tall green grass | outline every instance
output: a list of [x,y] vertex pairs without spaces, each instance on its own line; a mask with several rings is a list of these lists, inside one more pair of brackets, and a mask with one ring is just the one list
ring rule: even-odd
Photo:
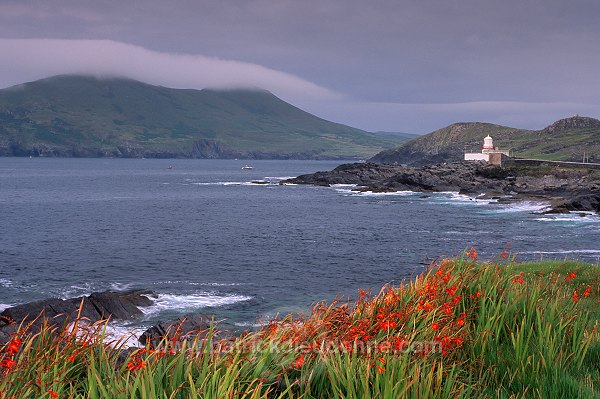
[[125,340],[108,342],[104,323],[57,332],[47,325],[37,332],[23,327],[17,336],[0,350],[0,398],[291,398],[600,398],[600,336],[598,332],[600,292],[600,271],[598,267],[574,262],[514,263],[477,263],[475,251],[470,251],[466,257],[442,261],[409,283],[396,287],[384,287],[376,296],[360,292],[357,302],[317,304],[308,316],[292,315],[270,323],[257,331],[225,339],[217,339],[213,328],[192,337],[175,336],[164,340],[156,347],[125,349]]

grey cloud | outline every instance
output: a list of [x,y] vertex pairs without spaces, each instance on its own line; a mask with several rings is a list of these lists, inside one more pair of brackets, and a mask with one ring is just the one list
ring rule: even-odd
[[[107,39],[136,45],[156,52],[196,54],[259,65],[284,72],[350,97],[358,104],[432,104],[498,102],[510,103],[563,104],[563,112],[532,112],[526,125],[530,126],[547,124],[546,117],[572,112],[565,104],[580,104],[579,114],[586,112],[586,103],[600,109],[600,52],[596,51],[600,36],[600,2],[593,0],[463,0],[459,1],[359,0],[330,1],[318,0],[248,0],[242,1],[182,0],[164,1],[56,0],[49,2],[42,0],[0,1],[0,37],[15,38]],[[321,115],[342,115],[337,121],[380,129],[385,119],[385,130],[417,130],[409,115],[390,110],[384,115],[377,109],[369,107],[378,118],[366,115],[360,120],[351,112],[347,117],[342,105],[334,112],[331,103],[316,112]],[[471,113],[458,112],[453,120],[467,118],[478,120],[494,117],[518,121],[514,114],[499,111],[496,116],[473,107]],[[438,127],[447,120],[439,112]],[[426,124],[438,117],[430,116],[422,118]]]
[[72,73],[127,77],[165,86],[183,88],[260,88],[270,90],[285,98],[301,99],[311,98],[328,99],[340,97],[336,93],[289,74],[254,64],[198,55],[172,54],[151,51],[140,47],[107,40],[14,39],[0,39],[0,52],[4,56],[0,60],[0,88],[23,82],[60,74],[68,74]]

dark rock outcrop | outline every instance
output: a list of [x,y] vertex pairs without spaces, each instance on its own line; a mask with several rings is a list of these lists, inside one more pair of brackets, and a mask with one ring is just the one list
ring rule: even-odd
[[358,163],[342,165],[329,172],[318,172],[287,180],[280,183],[308,184],[327,186],[335,184],[356,184],[356,191],[390,192],[407,190],[425,192],[455,191],[465,194],[479,195],[484,193],[489,197],[500,197],[503,201],[531,199],[551,201],[553,212],[586,211],[600,212],[600,172],[582,169],[534,168],[519,167],[503,168],[476,162],[457,162],[415,167],[396,165],[368,163]]
[[127,291],[109,291],[93,293],[89,296],[64,300],[56,298],[52,298],[19,305],[5,309],[0,315],[0,344],[6,335],[13,331],[16,326],[22,323],[32,323],[32,328],[39,328],[45,320],[59,328],[68,320],[73,320],[79,316],[93,322],[109,318],[116,320],[124,320],[136,318],[143,314],[139,308],[152,305],[152,300],[148,297],[154,294],[149,290],[129,290]]

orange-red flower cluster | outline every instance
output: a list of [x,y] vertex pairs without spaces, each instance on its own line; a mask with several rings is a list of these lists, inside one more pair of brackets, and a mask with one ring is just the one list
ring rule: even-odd
[[127,368],[130,372],[134,372],[138,370],[142,369],[146,367],[146,363],[139,357],[135,355],[127,364]]
[[475,248],[473,247],[471,247],[471,250],[465,253],[467,257],[472,259],[475,260],[477,259],[478,254]]
[[524,283],[524,279],[522,278],[526,275],[525,274],[524,272],[521,272],[519,276],[512,279],[513,283],[517,283],[523,285]]
[[16,366],[16,361],[15,363],[14,357],[19,351],[21,347],[22,343],[22,339],[18,337],[13,337],[8,343],[6,347],[6,351],[3,358],[0,362],[0,367],[7,371],[7,372],[12,369]]

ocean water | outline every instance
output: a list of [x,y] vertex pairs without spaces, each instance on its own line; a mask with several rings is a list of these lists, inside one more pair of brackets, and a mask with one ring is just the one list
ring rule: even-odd
[[[147,288],[159,294],[153,307],[145,309],[145,317],[125,327],[142,327],[189,312],[206,312],[244,329],[278,315],[304,311],[317,301],[353,297],[359,288],[378,290],[386,283],[399,282],[417,274],[433,259],[457,255],[474,245],[483,259],[495,259],[508,243],[520,260],[576,258],[597,263],[600,259],[600,218],[594,214],[542,215],[543,203],[525,203],[505,205],[451,193],[426,194],[409,192],[379,194],[353,192],[349,186],[324,187],[279,185],[280,179],[335,167],[340,161],[275,161],[0,158],[0,308],[48,297],[72,297],[106,289]],[[241,169],[248,162],[254,167],[249,172]]]

